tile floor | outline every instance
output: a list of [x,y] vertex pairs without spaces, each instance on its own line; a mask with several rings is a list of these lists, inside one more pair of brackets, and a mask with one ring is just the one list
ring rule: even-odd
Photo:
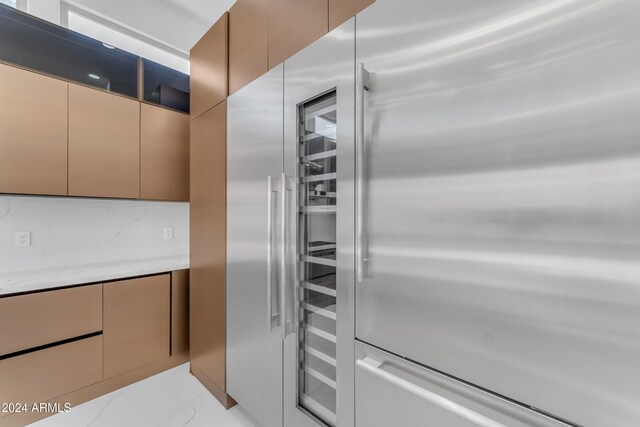
[[32,424],[31,427],[172,427],[176,426],[203,427],[261,427],[238,406],[226,411],[188,371],[188,363],[75,407],[68,413],[61,413]]

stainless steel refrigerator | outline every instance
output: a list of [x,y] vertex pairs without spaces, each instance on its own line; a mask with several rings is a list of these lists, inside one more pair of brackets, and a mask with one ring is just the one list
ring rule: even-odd
[[355,23],[352,19],[230,97],[228,102],[228,212],[227,319],[227,391],[265,427],[288,426],[353,425],[354,421],[354,254],[354,108],[355,86],[354,73]]
[[[561,419],[585,426],[628,426],[640,424],[640,170],[640,2],[633,0],[533,0],[529,1],[425,0],[379,1],[356,17],[356,60],[371,74],[360,115],[364,113],[362,207],[356,218],[364,225],[358,241],[357,338],[411,362],[404,364],[361,345],[356,379],[357,417],[378,416],[388,407],[368,381],[399,389],[383,378],[420,383],[412,368],[427,367]],[[369,426],[389,425],[373,420]]]
[[487,0],[378,0],[358,16],[229,99],[229,142],[228,391],[265,426],[337,425],[341,427],[478,426],[634,426],[640,422],[640,68],[640,3],[634,0]]

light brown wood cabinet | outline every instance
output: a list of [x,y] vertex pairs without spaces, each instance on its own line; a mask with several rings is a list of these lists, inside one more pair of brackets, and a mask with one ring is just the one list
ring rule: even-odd
[[45,292],[32,293],[23,295],[0,298],[0,356],[5,355],[102,331],[102,285],[98,284]]
[[104,318],[103,322],[104,356],[103,374],[105,378],[113,377],[170,357],[170,274],[164,274],[104,284]]
[[[0,402],[19,402],[28,403],[30,408],[32,403],[45,402],[53,398],[90,385],[102,381],[102,336],[92,337],[6,359],[0,361]],[[0,417],[7,415],[7,413],[0,413]]]
[[67,111],[68,83],[63,81],[13,67],[0,64],[0,193],[42,194],[47,195],[67,195]]
[[172,273],[171,304],[171,354],[175,355],[188,352],[189,348],[189,270],[180,270]]
[[225,391],[225,277],[226,251],[226,107],[226,101],[191,121],[191,187],[190,228],[191,232],[190,243],[191,247],[190,256],[190,340],[191,370],[200,380],[225,406],[229,405]]
[[228,92],[228,13],[224,13],[221,17],[194,46],[190,53],[190,84],[191,88],[190,103],[190,113],[192,118],[196,118],[201,114],[226,99]]
[[231,8],[229,12],[229,95],[235,92],[268,71],[268,9],[267,0],[238,0]]
[[268,55],[269,69],[274,67],[324,35],[328,32],[328,0],[268,0]]
[[122,198],[140,198],[140,105],[138,101],[69,83],[69,141],[68,164],[69,195]]
[[185,114],[159,107],[142,103],[141,107],[140,154],[140,198],[151,200],[189,201],[189,116]]
[[330,31],[337,27],[367,7],[375,2],[375,0],[329,0],[329,31]]

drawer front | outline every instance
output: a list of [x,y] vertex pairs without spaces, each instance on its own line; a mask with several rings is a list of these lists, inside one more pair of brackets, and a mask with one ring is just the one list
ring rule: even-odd
[[358,342],[356,348],[356,427],[405,427],[428,426],[468,427],[567,427],[564,423],[554,420],[525,408],[415,364],[362,343]]
[[6,359],[0,361],[0,402],[40,403],[95,383],[102,380],[102,335],[92,337]]
[[102,285],[91,285],[59,290],[36,293],[12,297],[0,298],[0,356],[100,331],[102,330]]

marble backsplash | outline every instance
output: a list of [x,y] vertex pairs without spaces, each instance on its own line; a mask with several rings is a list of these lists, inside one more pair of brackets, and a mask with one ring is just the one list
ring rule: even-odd
[[[33,289],[79,283],[180,269],[189,267],[189,203],[52,197],[10,196],[0,196],[0,294],[18,292]],[[16,232],[31,232],[31,247],[16,247]],[[173,227],[173,238],[164,239],[164,227]]]

